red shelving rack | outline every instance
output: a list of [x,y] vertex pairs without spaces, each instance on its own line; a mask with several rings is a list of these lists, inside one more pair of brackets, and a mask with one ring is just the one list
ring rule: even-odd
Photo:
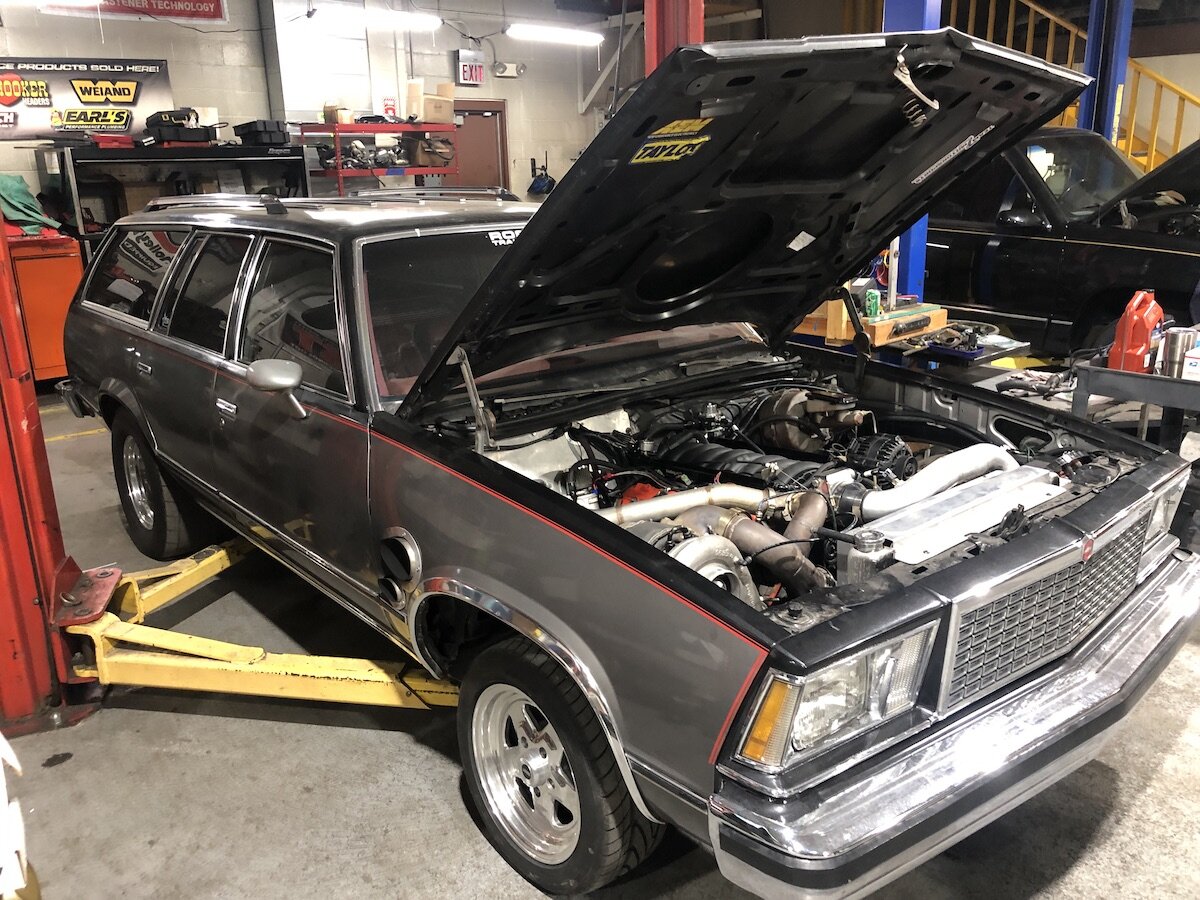
[[440,167],[418,167],[414,166],[368,169],[348,169],[342,167],[343,149],[343,139],[363,136],[417,134],[449,134],[457,158],[456,126],[452,124],[330,124],[306,123],[299,126],[302,140],[311,136],[327,136],[333,138],[335,167],[330,169],[309,169],[309,177],[336,178],[339,196],[346,196],[346,179],[369,177],[435,175],[455,175],[459,172],[456,162]]

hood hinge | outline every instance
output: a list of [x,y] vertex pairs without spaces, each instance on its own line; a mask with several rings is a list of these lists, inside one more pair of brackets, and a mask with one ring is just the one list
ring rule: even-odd
[[475,447],[477,452],[495,449],[496,445],[492,432],[494,421],[489,411],[483,406],[465,347],[458,344],[447,360],[447,365],[458,365],[467,391],[476,426]]

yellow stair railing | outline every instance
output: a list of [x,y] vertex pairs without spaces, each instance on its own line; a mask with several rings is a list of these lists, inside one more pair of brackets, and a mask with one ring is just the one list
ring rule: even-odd
[[[1075,68],[1082,64],[1087,38],[1086,31],[1068,20],[1029,0],[949,0],[946,23],[966,32],[1066,67]],[[1077,104],[1072,104],[1050,124],[1072,126],[1078,121]]]
[[1072,67],[1083,58],[1083,50],[1087,37],[1086,32],[1075,24],[1028,0],[950,0],[947,23],[977,37],[981,37],[1067,67]]
[[[1147,172],[1174,155],[1200,131],[1200,97],[1131,58],[1116,124],[1114,144],[1134,165]],[[984,38],[1064,66],[1077,68],[1081,66],[1087,39],[1086,30],[1029,0],[948,0],[946,23],[975,36]],[[1073,104],[1052,123],[1072,126],[1077,123],[1077,104]],[[846,0],[846,7],[863,4],[857,0]]]
[[[1137,166],[1147,173],[1180,151],[1185,144],[1185,132],[1190,145],[1194,133],[1200,130],[1200,97],[1157,73],[1136,60],[1131,59],[1125,89],[1127,101],[1118,118],[1116,147]],[[1144,81],[1152,91],[1148,126],[1138,126],[1139,102],[1142,98]]]

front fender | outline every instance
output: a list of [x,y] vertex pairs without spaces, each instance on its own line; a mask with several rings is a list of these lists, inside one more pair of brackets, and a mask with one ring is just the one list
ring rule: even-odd
[[[762,618],[691,571],[674,563],[639,539],[547,489],[472,452],[441,445],[383,415],[372,430],[370,473],[371,510],[377,535],[402,527],[412,536],[423,564],[422,589],[458,597],[507,623],[551,651],[593,701],[593,708],[640,773],[645,769],[702,797],[711,790],[714,760],[736,712],[765,660],[770,640],[752,629]],[[408,625],[420,624],[409,608]]]
[[451,597],[486,613],[537,644],[567,672],[587,699],[605,735],[628,790],[640,812],[653,821],[660,821],[648,807],[634,778],[621,732],[620,713],[612,683],[602,664],[573,629],[541,604],[529,597],[513,598],[509,590],[482,573],[450,570],[444,575],[433,574],[422,583],[421,592],[409,607],[408,621],[413,633],[412,644],[423,662],[428,656],[421,646],[419,626],[422,604],[430,597]]

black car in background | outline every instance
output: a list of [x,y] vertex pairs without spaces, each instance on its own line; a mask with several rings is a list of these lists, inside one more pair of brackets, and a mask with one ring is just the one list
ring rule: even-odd
[[927,248],[926,300],[949,307],[952,317],[987,321],[1003,326],[1038,349],[1057,354],[1110,342],[1114,324],[1135,290],[1152,287],[1167,314],[1181,324],[1192,324],[1200,313],[1197,291],[1200,284],[1200,143],[1194,144],[1144,177],[1107,141],[1094,132],[1068,128],[1043,128],[992,160],[972,178],[959,181],[931,208]]

